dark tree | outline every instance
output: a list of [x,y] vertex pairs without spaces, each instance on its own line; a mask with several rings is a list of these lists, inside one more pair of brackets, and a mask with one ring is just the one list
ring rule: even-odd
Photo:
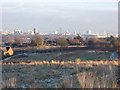
[[58,45],[63,46],[67,46],[68,44],[68,42],[66,38],[62,37],[60,37],[59,39],[58,37],[57,44]]

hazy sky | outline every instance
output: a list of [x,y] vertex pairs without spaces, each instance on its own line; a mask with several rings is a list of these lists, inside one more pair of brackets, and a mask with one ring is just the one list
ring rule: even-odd
[[95,32],[103,32],[105,31],[109,33],[117,33],[118,29],[118,0],[3,0],[2,3],[2,12],[0,10],[0,13],[2,13],[2,21],[2,26],[3,30],[8,30],[8,29],[12,31],[16,29],[20,29],[24,31],[32,30],[35,26],[39,32],[48,32],[50,33],[56,31],[62,32],[64,31],[68,31],[72,33],[76,30],[78,32],[82,33],[89,29],[90,29]]

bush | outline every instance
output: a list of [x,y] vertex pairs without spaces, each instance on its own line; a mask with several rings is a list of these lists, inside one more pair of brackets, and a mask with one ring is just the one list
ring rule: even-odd
[[65,39],[67,38],[61,37],[57,40],[57,45],[63,46],[67,46],[68,45],[68,41]]
[[30,46],[40,46],[44,44],[44,40],[42,36],[40,35],[36,35],[32,37],[31,40]]

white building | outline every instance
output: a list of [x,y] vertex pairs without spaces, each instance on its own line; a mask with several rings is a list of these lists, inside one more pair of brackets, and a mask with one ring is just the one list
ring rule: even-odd
[[108,37],[108,34],[105,32],[96,34],[94,33],[90,30],[86,31],[86,32],[83,36],[84,39],[95,38],[104,38]]
[[77,35],[77,33],[78,32],[74,31],[74,35]]
[[14,35],[18,35],[22,34],[22,31],[17,29],[18,30],[14,30]]
[[87,30],[85,34],[82,35],[83,39],[85,40],[91,38],[97,38],[97,34],[94,34],[91,30]]
[[92,33],[91,29],[90,31],[89,29],[87,32],[86,30],[86,34],[91,35]]
[[107,36],[108,35],[100,34],[96,36],[98,37],[96,38],[106,38]]

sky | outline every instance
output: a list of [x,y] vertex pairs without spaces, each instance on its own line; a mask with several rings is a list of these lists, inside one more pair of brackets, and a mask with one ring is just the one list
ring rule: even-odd
[[83,33],[88,30],[90,30],[96,33],[101,33],[106,32],[112,34],[117,34],[118,32],[118,0],[3,0],[2,2],[1,0],[0,15],[0,28],[4,30],[8,30],[13,31],[16,29],[20,29],[24,32],[25,31],[32,31],[34,27],[35,28],[36,28],[38,32],[49,33],[56,32],[54,31],[62,32],[67,31],[71,33],[72,33],[75,31],[77,31],[79,33]]

